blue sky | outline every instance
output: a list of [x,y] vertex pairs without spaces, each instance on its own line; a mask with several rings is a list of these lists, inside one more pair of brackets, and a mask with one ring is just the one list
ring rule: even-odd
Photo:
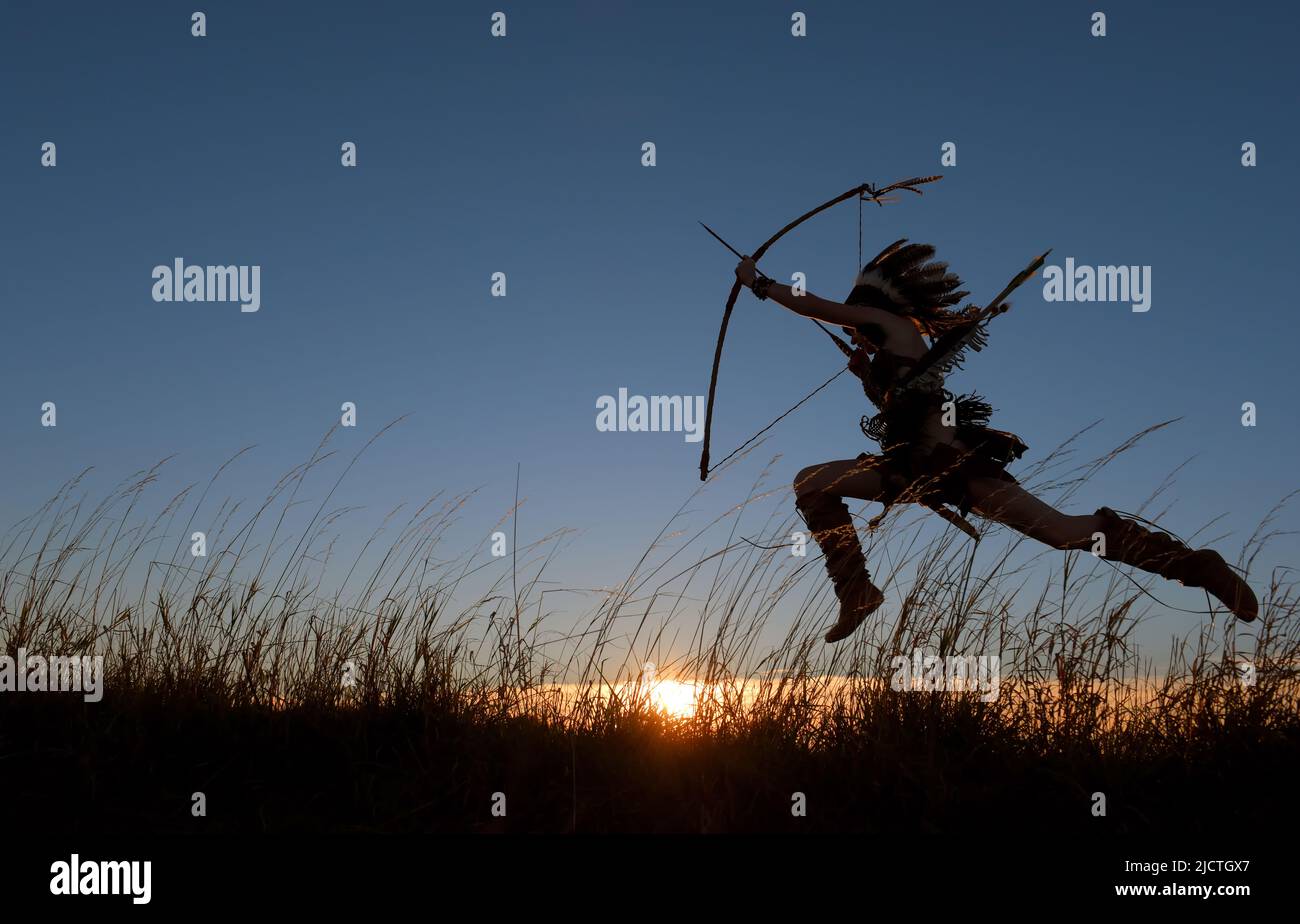
[[[905,237],[933,242],[980,301],[1044,248],[1082,263],[1151,265],[1154,298],[1147,314],[1114,303],[1045,303],[1040,282],[1028,283],[952,387],[980,391],[998,408],[993,422],[1030,443],[1029,462],[1098,417],[1086,449],[1099,453],[1155,421],[1183,417],[1082,490],[1073,509],[1134,508],[1181,462],[1170,527],[1189,530],[1222,513],[1229,558],[1271,504],[1296,486],[1294,252],[1300,188],[1294,168],[1297,13],[1284,5],[1106,4],[1108,36],[1089,35],[1090,4],[632,3],[531,3],[508,7],[508,37],[488,35],[493,4],[206,4],[208,37],[190,36],[190,4],[6,3],[0,35],[4,343],[0,520],[9,525],[87,464],[111,482],[174,452],[174,484],[204,478],[242,445],[259,446],[227,475],[225,493],[260,500],[279,474],[306,457],[346,400],[358,403],[360,425],[337,440],[345,453],[394,417],[411,415],[372,450],[342,494],[376,519],[396,503],[483,486],[462,525],[467,537],[487,532],[511,503],[517,462],[528,501],[521,537],[568,525],[582,530],[561,569],[573,585],[613,584],[696,484],[698,446],[673,433],[597,433],[594,402],[602,394],[702,395],[734,259],[695,224],[701,218],[745,251],[806,209],[858,183],[944,172],[924,197],[865,212],[865,250]],[[718,459],[834,372],[841,358],[805,320],[742,295],[724,353],[713,445]],[[704,517],[741,495],[763,459],[783,452],[777,473],[871,449],[856,429],[864,398],[847,376],[774,430],[766,446],[698,504]],[[801,270],[816,294],[843,298],[857,263],[857,210],[843,205],[788,235],[762,263],[779,280]],[[230,304],[153,302],[151,269],[174,260],[262,266],[262,310],[249,315]],[[1300,560],[1292,536],[1274,548],[1273,563]],[[39,427],[43,401],[58,403],[58,428]],[[808,13],[808,37],[790,37],[789,14]],[[340,167],[341,142],[357,142],[358,168]],[[1240,166],[1241,142],[1258,145],[1259,167]],[[490,275],[508,273],[508,297],[490,297]],[[58,167],[39,166],[42,142],[58,144]],[[1242,402],[1258,403],[1258,427],[1240,426]],[[942,142],[957,142],[958,165],[940,168]],[[657,144],[657,167],[641,167],[642,142]]]

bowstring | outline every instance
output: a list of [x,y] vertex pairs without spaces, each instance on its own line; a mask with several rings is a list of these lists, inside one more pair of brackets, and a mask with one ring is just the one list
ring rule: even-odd
[[847,365],[825,382],[819,386],[793,406],[755,434],[721,460],[708,469],[708,474],[711,474],[733,457],[739,453],[782,420],[828,386],[843,373],[848,371]]
[[854,269],[855,278],[862,271],[863,217],[863,206],[864,194],[860,192],[858,196],[858,240],[857,263]]

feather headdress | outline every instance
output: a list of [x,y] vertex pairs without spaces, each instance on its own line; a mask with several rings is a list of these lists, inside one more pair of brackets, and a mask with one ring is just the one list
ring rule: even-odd
[[912,318],[919,328],[930,337],[937,337],[955,328],[967,326],[974,320],[976,309],[971,307],[958,312],[951,309],[970,293],[960,289],[962,282],[956,274],[950,273],[946,262],[933,260],[935,249],[932,245],[911,243],[903,238],[889,245],[862,268],[845,303],[869,305]]

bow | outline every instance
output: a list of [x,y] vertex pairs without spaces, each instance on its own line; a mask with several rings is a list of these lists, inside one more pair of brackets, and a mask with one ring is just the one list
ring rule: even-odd
[[[756,262],[786,234],[816,215],[842,202],[853,198],[868,199],[879,205],[891,200],[882,197],[888,192],[903,189],[922,195],[921,191],[916,186],[938,180],[941,176],[914,177],[879,189],[869,182],[859,185],[833,198],[800,216],[784,226],[753,252],[752,259]],[[700,479],[705,482],[713,469],[709,466],[711,430],[717,382],[723,346],[730,319],[742,285],[737,278],[733,283],[724,310],[716,345],[709,388],[700,465]],[[816,389],[825,388],[833,379]]]

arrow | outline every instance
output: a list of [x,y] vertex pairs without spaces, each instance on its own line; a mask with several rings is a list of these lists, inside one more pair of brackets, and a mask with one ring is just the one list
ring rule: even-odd
[[711,235],[736,256],[740,259],[745,259],[745,255],[740,253],[707,225],[704,222],[700,221],[701,226]]
[[[828,335],[845,356],[852,356],[852,349],[849,345],[827,328],[825,324],[816,318],[809,318]],[[747,259],[706,224],[699,220],[700,225],[712,236],[736,256],[742,260]]]

